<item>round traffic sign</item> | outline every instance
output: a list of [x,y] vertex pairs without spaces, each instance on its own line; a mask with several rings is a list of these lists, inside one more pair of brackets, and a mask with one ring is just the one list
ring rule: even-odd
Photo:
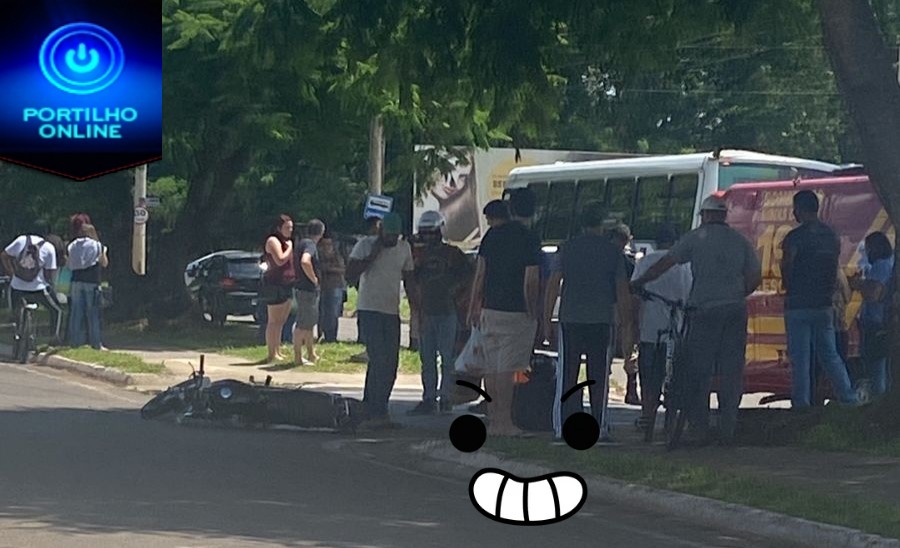
[[136,207],[134,210],[134,224],[143,224],[147,222],[149,218],[149,213],[147,209],[143,207]]

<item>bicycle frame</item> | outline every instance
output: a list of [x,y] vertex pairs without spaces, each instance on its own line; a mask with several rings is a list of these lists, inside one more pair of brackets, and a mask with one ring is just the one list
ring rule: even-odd
[[[677,443],[684,425],[684,407],[677,391],[682,390],[680,379],[676,381],[676,355],[679,345],[683,342],[687,327],[687,321],[686,316],[689,309],[682,301],[669,299],[652,291],[642,290],[639,294],[643,300],[660,302],[669,308],[669,323],[667,329],[658,331],[658,343],[665,339],[666,348],[665,359],[665,378],[662,388],[662,403],[666,410],[666,417],[665,428],[667,435],[667,445],[671,450]],[[656,413],[652,416],[645,432],[645,441],[652,442],[654,434]]]
[[36,327],[34,321],[34,312],[39,306],[35,303],[29,303],[26,298],[21,298],[20,308],[16,318],[17,322],[15,333],[14,348],[14,358],[21,363],[27,363],[30,357],[30,354],[36,350]]

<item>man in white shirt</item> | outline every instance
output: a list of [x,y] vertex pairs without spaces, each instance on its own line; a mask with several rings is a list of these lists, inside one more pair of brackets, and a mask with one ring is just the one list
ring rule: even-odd
[[51,314],[51,320],[54,331],[54,342],[58,344],[62,342],[62,327],[63,317],[62,310],[53,287],[58,267],[57,262],[57,249],[46,239],[50,229],[46,224],[37,223],[30,233],[19,236],[0,253],[0,260],[7,272],[13,274],[11,285],[11,299],[18,327],[21,320],[23,302],[36,303],[47,308]]
[[[346,276],[351,280],[359,279],[359,292],[357,306],[360,321],[365,333],[364,342],[367,348],[368,362],[363,400],[367,421],[359,427],[380,428],[390,428],[395,425],[389,420],[388,407],[389,399],[395,382],[399,363],[400,339],[400,320],[399,311],[401,283],[405,286],[408,297],[414,301],[416,292],[412,290],[414,264],[409,243],[401,239],[402,221],[398,214],[390,213],[384,217],[377,236],[369,236],[360,240],[352,250]],[[418,303],[410,302],[413,308],[418,310]]]
[[[669,329],[669,309],[665,304],[654,300],[643,300],[640,307],[640,339],[638,364],[642,409],[639,425],[644,430],[652,423],[651,419],[657,412],[660,402],[662,388],[666,373],[665,366],[667,329]],[[674,267],[654,281],[645,286],[646,290],[671,300],[686,303],[691,291],[692,275],[689,263]],[[638,261],[631,279],[636,280],[667,254],[678,238],[676,228],[665,224],[658,232],[656,240],[657,249]]]

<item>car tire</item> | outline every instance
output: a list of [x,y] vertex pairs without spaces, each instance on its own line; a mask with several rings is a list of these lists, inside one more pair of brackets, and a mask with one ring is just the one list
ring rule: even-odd
[[213,319],[212,312],[209,301],[206,296],[201,294],[198,298],[198,304],[200,319],[205,322],[211,322]]

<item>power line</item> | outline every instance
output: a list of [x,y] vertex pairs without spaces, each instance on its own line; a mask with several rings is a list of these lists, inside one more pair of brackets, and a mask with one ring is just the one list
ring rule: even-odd
[[635,93],[658,94],[697,95],[745,95],[768,96],[838,96],[841,94],[834,92],[817,91],[809,90],[787,91],[762,91],[740,90],[692,90],[688,91],[675,89],[651,89],[629,88],[622,88],[617,94]]

